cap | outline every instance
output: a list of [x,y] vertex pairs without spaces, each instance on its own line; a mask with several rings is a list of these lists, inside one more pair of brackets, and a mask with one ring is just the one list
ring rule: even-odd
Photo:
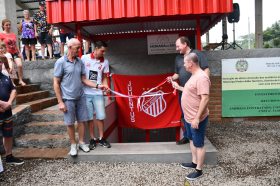
[[39,4],[39,6],[45,6],[45,2],[44,1],[40,1]]

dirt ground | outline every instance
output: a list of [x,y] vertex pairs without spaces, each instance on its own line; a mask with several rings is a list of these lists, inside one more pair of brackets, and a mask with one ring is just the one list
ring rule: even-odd
[[[276,121],[271,122],[249,121],[244,122],[218,124],[210,123],[207,130],[207,137],[218,150],[218,166],[212,166],[206,165],[204,168],[204,173],[203,177],[188,184],[192,185],[223,185],[227,186],[234,185],[254,186],[259,185],[263,186],[271,185],[276,186],[280,185],[280,122]],[[159,164],[137,163],[113,163],[85,162],[74,164],[65,160],[26,160],[24,165],[20,166],[5,166],[6,171],[0,177],[0,185],[81,185],[147,185],[184,185],[185,177],[192,170],[184,170],[177,164]]]

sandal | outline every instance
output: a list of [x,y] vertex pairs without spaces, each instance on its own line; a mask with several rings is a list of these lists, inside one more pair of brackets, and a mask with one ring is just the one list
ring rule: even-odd
[[26,83],[22,81],[21,82],[20,80],[19,85],[24,86],[26,85]]

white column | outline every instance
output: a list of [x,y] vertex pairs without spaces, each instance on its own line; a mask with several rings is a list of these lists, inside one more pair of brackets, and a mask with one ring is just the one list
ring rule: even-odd
[[263,7],[262,9],[263,5],[262,0],[255,0],[255,36],[256,48],[262,48],[263,46],[263,15],[262,17],[263,13]]

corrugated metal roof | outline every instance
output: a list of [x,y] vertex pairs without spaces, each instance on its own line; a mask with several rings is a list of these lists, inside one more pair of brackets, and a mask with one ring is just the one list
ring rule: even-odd
[[208,14],[213,14],[228,13],[232,11],[232,0],[46,0],[47,4],[48,20],[49,23],[58,23],[91,21],[102,20],[116,19],[129,18],[136,18],[149,17],[151,18],[161,16],[195,15]]
[[48,22],[58,25],[63,28],[75,32],[78,30],[84,38],[95,40],[99,39],[103,40],[144,36],[148,34],[171,33],[176,33],[194,35],[199,35],[205,33],[225,16],[232,11],[233,6],[232,1],[234,0],[46,0],[46,4],[48,17]]

